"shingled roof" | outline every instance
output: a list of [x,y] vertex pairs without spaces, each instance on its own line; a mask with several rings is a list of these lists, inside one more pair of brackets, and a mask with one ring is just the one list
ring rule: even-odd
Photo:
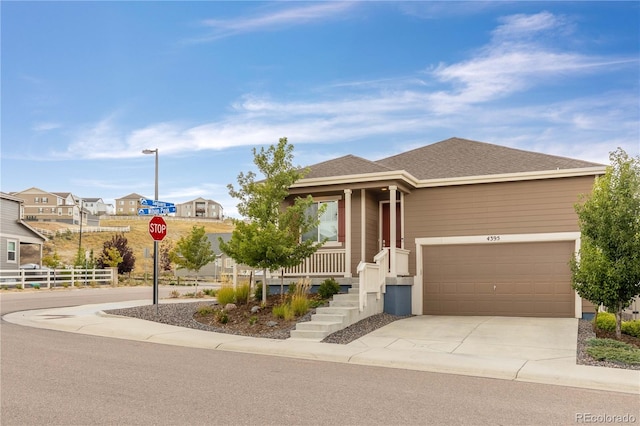
[[503,174],[527,172],[572,169],[602,166],[596,163],[505,147],[492,144],[457,138],[452,138],[377,161],[375,162],[395,170],[405,170],[420,180]]
[[391,171],[395,170],[384,165],[352,155],[347,155],[336,159],[330,160],[310,166],[310,171],[304,178],[318,178],[340,176],[358,174],[377,173]]
[[528,151],[454,137],[449,139],[376,161],[371,161],[352,155],[348,155],[310,166],[310,173],[304,178],[326,178],[353,175],[406,171],[418,180],[442,179],[533,172],[538,172],[599,167],[604,165],[586,161]]

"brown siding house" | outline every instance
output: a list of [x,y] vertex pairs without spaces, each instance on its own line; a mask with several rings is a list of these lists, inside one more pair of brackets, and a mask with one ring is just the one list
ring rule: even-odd
[[290,188],[290,197],[312,195],[315,201],[337,211],[337,216],[325,215],[312,238],[329,237],[325,246],[300,267],[285,271],[290,276],[340,277],[345,282],[356,283],[360,264],[372,262],[386,251],[389,259],[385,265],[387,296],[401,293],[413,314],[578,317],[593,311],[593,307],[580,299],[571,287],[571,276],[568,264],[579,248],[580,234],[574,206],[580,196],[591,191],[595,177],[604,173],[605,165],[457,138],[452,138],[388,158],[372,161],[350,155],[310,166],[309,174]]

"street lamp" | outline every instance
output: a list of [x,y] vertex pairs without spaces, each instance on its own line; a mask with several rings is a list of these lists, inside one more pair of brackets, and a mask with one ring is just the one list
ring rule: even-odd
[[[154,239],[154,250],[153,273],[153,304],[156,305],[156,310],[158,306],[158,256],[159,252],[158,247],[158,241]],[[158,148],[154,149],[145,149],[141,152],[144,154],[155,154],[155,196],[154,200],[156,201],[159,199],[158,192]]]

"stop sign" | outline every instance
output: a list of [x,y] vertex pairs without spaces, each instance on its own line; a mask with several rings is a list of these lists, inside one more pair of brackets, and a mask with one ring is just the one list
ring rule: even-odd
[[153,240],[157,241],[161,241],[166,236],[167,230],[167,226],[165,220],[160,216],[154,216],[149,223],[149,233],[153,239]]

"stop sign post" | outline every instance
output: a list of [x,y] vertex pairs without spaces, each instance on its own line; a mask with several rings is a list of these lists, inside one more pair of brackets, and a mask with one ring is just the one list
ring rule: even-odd
[[160,216],[154,216],[149,223],[149,233],[154,240],[155,241],[159,241],[163,240],[166,235],[167,231],[167,226],[165,220]]
[[167,226],[165,220],[160,216],[154,216],[149,223],[149,233],[154,241],[154,272],[153,295],[153,304],[156,305],[156,312],[158,309],[159,300],[158,293],[158,256],[159,258],[158,242],[165,238],[167,231]]

